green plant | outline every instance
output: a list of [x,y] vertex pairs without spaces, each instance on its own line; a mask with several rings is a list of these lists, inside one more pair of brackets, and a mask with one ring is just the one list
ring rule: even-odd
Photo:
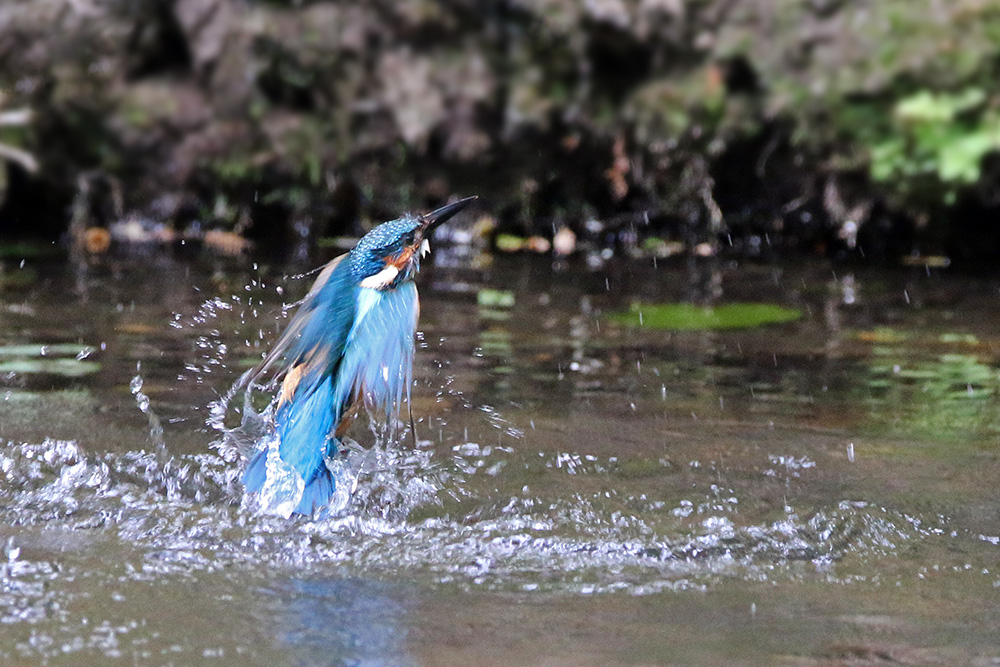
[[939,93],[923,90],[899,100],[894,106],[887,136],[870,146],[870,172],[874,180],[882,182],[932,175],[945,186],[945,198],[954,197],[954,187],[975,183],[979,178],[982,159],[992,151],[1000,149],[1000,114],[987,104],[987,94],[983,89],[973,87],[957,93]]

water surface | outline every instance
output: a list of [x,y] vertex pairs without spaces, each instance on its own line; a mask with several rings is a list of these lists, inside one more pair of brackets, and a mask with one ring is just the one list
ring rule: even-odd
[[[444,255],[421,275],[422,314],[413,407],[417,436],[382,445],[361,422],[340,462],[357,477],[357,487],[343,510],[312,520],[259,516],[240,504],[238,451],[217,445],[240,421],[242,396],[226,396],[236,377],[256,363],[280,330],[283,306],[303,296],[312,278],[296,278],[306,267],[152,254],[67,264],[6,262],[0,272],[0,546],[0,658],[6,664],[774,664],[846,664],[861,660],[953,664],[1000,660],[1000,598],[997,439],[1000,428],[1000,281],[921,270],[881,271],[839,267],[620,260],[590,268],[529,257],[467,258]],[[767,303],[802,312],[795,321],[737,329],[672,331],[608,316],[640,304]]]

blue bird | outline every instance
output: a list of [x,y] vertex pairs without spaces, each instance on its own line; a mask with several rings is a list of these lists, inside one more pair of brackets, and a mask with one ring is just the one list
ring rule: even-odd
[[302,492],[293,511],[307,516],[330,502],[336,483],[325,461],[337,452],[345,431],[361,406],[391,423],[398,418],[404,397],[409,401],[419,304],[414,278],[423,255],[429,250],[428,237],[431,230],[467,206],[475,197],[468,197],[421,216],[407,215],[374,228],[350,251],[326,265],[272,350],[250,377],[255,379],[272,372],[283,377],[274,414],[278,441],[276,462],[269,446],[254,454],[242,477],[247,493],[258,494],[288,467],[302,478]]

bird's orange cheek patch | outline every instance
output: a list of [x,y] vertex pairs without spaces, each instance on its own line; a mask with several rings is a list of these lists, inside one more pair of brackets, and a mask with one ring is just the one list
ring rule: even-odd
[[390,258],[388,263],[396,267],[400,272],[407,266],[415,252],[415,248],[412,246],[405,246],[396,258]]

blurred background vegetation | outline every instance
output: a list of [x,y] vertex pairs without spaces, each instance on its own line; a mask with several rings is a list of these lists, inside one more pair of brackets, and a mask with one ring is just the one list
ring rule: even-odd
[[0,6],[0,235],[9,238],[81,238],[99,250],[104,238],[87,230],[172,239],[218,233],[277,250],[305,240],[358,234],[376,221],[441,203],[451,194],[481,194],[484,213],[476,233],[506,248],[571,250],[578,243],[664,255],[692,249],[762,255],[785,249],[889,261],[989,261],[1000,253],[1000,0],[280,0],[5,0]]

